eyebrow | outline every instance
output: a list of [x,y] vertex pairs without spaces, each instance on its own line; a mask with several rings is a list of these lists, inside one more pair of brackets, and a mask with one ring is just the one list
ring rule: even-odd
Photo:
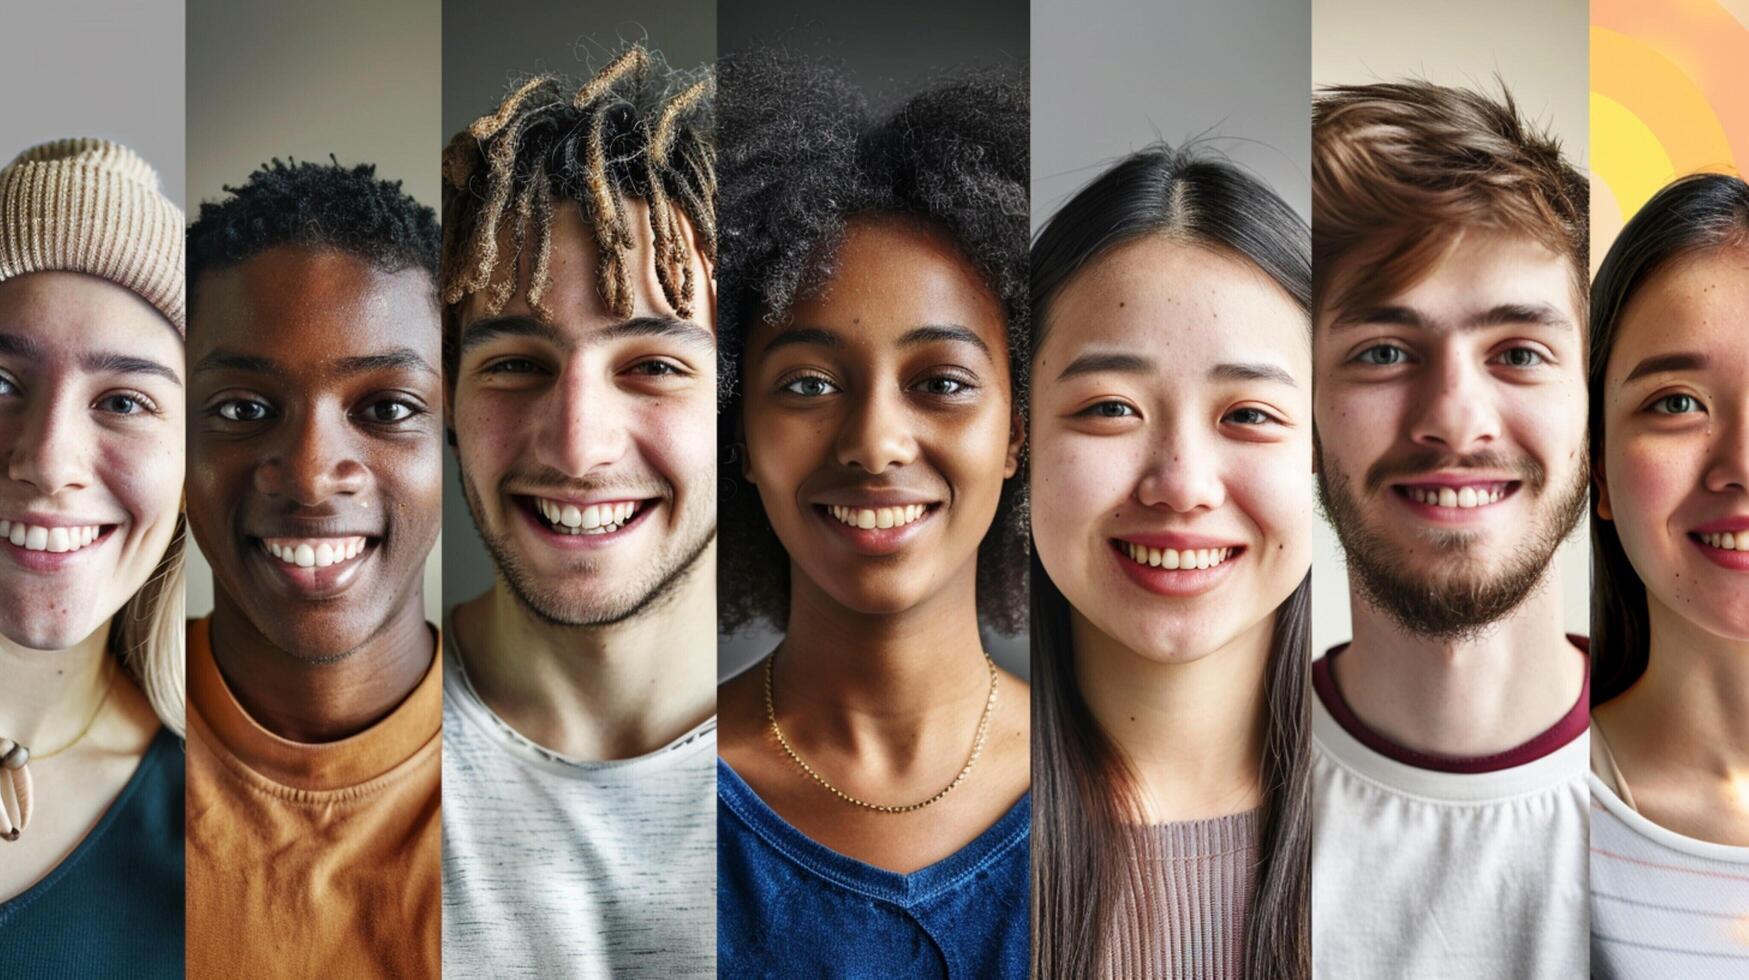
[[1059,381],[1082,375],[1100,373],[1146,374],[1155,372],[1155,362],[1148,358],[1133,354],[1090,352],[1079,356],[1069,363],[1057,377]]
[[1298,384],[1292,375],[1280,366],[1258,362],[1229,362],[1215,365],[1210,372],[1210,377],[1216,380],[1235,381],[1267,381],[1297,388]]
[[[180,387],[182,383],[181,377],[170,367],[150,359],[109,351],[84,353],[79,360],[79,368],[88,373],[146,374],[164,378]],[[0,354],[34,360],[41,358],[41,348],[32,338],[10,333],[0,333]]]
[[[694,321],[664,316],[633,317],[589,334],[584,341],[585,345],[636,337],[666,337],[703,347],[715,349],[715,337],[710,331]],[[574,348],[577,344],[555,325],[535,317],[517,314],[478,320],[463,327],[459,350],[465,352],[498,337],[529,337],[544,341],[562,349]]]
[[[1454,325],[1457,329],[1470,330],[1513,324],[1522,324],[1559,328],[1572,327],[1572,320],[1547,303],[1499,303]],[[1339,315],[1331,324],[1331,330],[1364,325],[1389,325],[1417,329],[1440,330],[1452,329],[1453,325],[1424,315],[1414,308],[1400,305],[1381,305]]]
[[264,374],[277,373],[282,369],[277,362],[269,358],[244,354],[220,349],[207,353],[195,365],[191,373],[200,374],[210,371],[225,370]]
[[40,347],[31,339],[21,335],[9,333],[0,333],[0,355],[20,357],[31,359],[36,359],[40,357]]
[[1624,384],[1648,375],[1664,372],[1687,371],[1696,371],[1704,369],[1710,365],[1710,359],[1705,353],[1691,352],[1682,352],[1649,357],[1640,361],[1624,379]]
[[[986,355],[990,353],[988,345],[972,329],[956,324],[931,324],[917,327],[906,332],[898,339],[898,346],[907,347],[939,342],[962,343],[973,346]],[[801,326],[781,329],[762,349],[766,353],[785,346],[798,345],[810,345],[842,350],[846,346],[844,338],[835,331],[821,327]]]
[[[411,348],[401,347],[378,353],[340,359],[334,366],[341,375],[351,375],[381,370],[412,369],[436,375],[437,371],[425,358]],[[273,374],[283,372],[280,363],[271,358],[234,352],[221,349],[209,353],[199,360],[192,371],[196,374],[212,371],[227,370],[260,374]]]

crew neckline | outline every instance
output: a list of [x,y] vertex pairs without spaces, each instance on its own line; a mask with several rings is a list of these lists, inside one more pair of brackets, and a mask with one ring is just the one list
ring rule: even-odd
[[814,875],[847,890],[907,908],[918,906],[972,878],[1011,848],[1027,844],[1031,826],[1030,790],[1023,794],[1001,817],[960,849],[938,861],[910,873],[894,872],[854,859],[809,838],[769,807],[725,760],[717,758],[718,794],[723,806],[773,849]]
[[1588,638],[1568,633],[1567,639],[1584,657],[1585,669],[1580,692],[1573,705],[1553,725],[1521,744],[1497,753],[1472,757],[1446,756],[1423,752],[1400,744],[1373,729],[1361,720],[1344,698],[1334,678],[1333,665],[1336,657],[1349,647],[1347,642],[1332,648],[1313,664],[1313,685],[1318,701],[1336,723],[1359,744],[1379,755],[1410,767],[1434,772],[1473,775],[1504,771],[1528,765],[1559,751],[1583,735],[1589,729],[1590,689],[1590,666]]
[[603,760],[576,759],[548,748],[523,735],[491,708],[479,694],[467,672],[453,629],[447,630],[442,648],[448,663],[445,684],[445,707],[484,733],[490,744],[517,760],[557,774],[573,777],[609,772],[631,774],[647,770],[659,770],[683,763],[702,751],[713,750],[717,719],[714,714],[663,746],[644,754],[623,759]]
[[1594,772],[1588,773],[1593,808],[1604,811],[1615,818],[1635,834],[1654,843],[1683,854],[1704,859],[1740,865],[1749,865],[1749,846],[1731,845],[1707,841],[1676,832],[1654,822],[1621,800],[1611,787]]
[[57,885],[75,872],[79,867],[102,843],[106,835],[119,820],[133,799],[166,763],[165,758],[179,740],[167,729],[160,726],[129,779],[103,814],[74,849],[42,878],[19,894],[0,903],[0,929],[11,918],[43,898]]
[[1261,823],[1263,809],[1261,805],[1241,812],[1200,819],[1138,825],[1131,828],[1132,834],[1160,849],[1159,857],[1169,859],[1198,859],[1216,857],[1255,846]]
[[303,743],[285,739],[265,729],[240,705],[216,664],[211,645],[211,616],[189,624],[187,648],[188,688],[191,730],[210,734],[213,746],[266,783],[299,792],[371,791],[385,784],[400,769],[411,764],[440,742],[442,715],[442,670],[441,637],[435,638],[432,663],[412,692],[384,718],[363,731],[331,743]]

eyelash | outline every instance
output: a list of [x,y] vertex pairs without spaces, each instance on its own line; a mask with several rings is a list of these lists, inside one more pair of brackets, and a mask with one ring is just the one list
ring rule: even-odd
[[[809,373],[794,376],[781,381],[778,387],[781,392],[804,398],[818,398],[843,390],[830,379],[820,374]],[[924,389],[924,393],[937,397],[946,398],[962,397],[977,389],[978,385],[965,378],[947,374],[939,374],[926,377],[913,385],[913,389]],[[814,382],[832,390],[812,393],[797,390],[797,386],[807,382]],[[924,386],[941,383],[957,386],[951,391],[927,391]]]
[[[1409,351],[1397,344],[1382,343],[1367,347],[1355,355],[1354,361],[1374,367],[1397,367],[1409,360]],[[1549,361],[1548,355],[1532,347],[1520,345],[1508,348],[1489,360],[1499,360],[1504,363],[1507,356],[1520,352],[1528,354],[1535,359],[1534,363],[1521,365],[1509,364],[1504,365],[1519,370],[1525,370],[1545,366]],[[1370,354],[1389,352],[1399,356],[1390,363],[1381,363],[1369,359]]]
[[[1124,402],[1113,400],[1105,400],[1090,405],[1076,412],[1074,416],[1100,420],[1139,417],[1140,413],[1132,406]],[[1103,411],[1108,407],[1123,410],[1115,414]]]
[[[1646,410],[1655,414],[1671,416],[1690,414],[1704,414],[1704,406],[1698,398],[1690,394],[1684,393],[1674,393],[1661,396],[1648,405]],[[1676,399],[1686,399],[1693,404],[1694,410],[1686,412],[1665,411],[1661,408]]]
[[1269,424],[1281,425],[1285,424],[1283,420],[1260,408],[1253,406],[1246,406],[1229,411],[1223,418],[1223,422],[1230,420],[1242,413],[1253,413],[1260,418],[1257,422],[1235,423],[1250,426],[1257,426]]
[[156,403],[142,393],[135,391],[121,391],[106,394],[95,403],[99,406],[117,400],[125,399],[139,405],[138,411],[115,412],[111,414],[125,416],[131,416],[142,413],[157,415],[161,413]]
[[[362,420],[374,425],[387,426],[399,425],[425,413],[425,410],[409,399],[390,396],[368,403],[358,411]],[[278,417],[272,406],[258,398],[232,398],[217,403],[208,410],[209,415],[218,417],[228,422],[243,424],[256,424],[271,421]],[[262,413],[261,417],[245,419],[226,415],[226,408],[242,405],[260,406]],[[405,410],[405,414],[393,419],[376,418],[371,413],[383,406],[400,406]]]

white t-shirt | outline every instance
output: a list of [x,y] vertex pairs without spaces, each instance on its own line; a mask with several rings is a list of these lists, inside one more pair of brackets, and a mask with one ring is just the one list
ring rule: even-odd
[[1488,772],[1452,773],[1413,766],[1368,747],[1345,729],[1318,698],[1314,698],[1312,908],[1314,975],[1331,978],[1573,978],[1587,975],[1587,910],[1588,738],[1583,733],[1532,762]]
[[1749,848],[1706,842],[1675,833],[1648,820],[1619,796],[1611,782],[1619,775],[1594,730],[1591,826],[1591,947],[1593,975],[1604,980],[1661,980],[1665,978],[1732,978],[1749,976]]
[[680,978],[716,976],[716,719],[712,718],[662,749],[635,759],[603,763],[570,761],[525,739],[491,711],[472,688],[446,633],[443,751],[443,963],[445,976],[472,977]]

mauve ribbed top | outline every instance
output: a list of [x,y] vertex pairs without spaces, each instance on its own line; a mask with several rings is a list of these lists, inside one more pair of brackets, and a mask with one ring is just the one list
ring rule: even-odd
[[1222,980],[1241,976],[1245,924],[1254,892],[1260,809],[1212,819],[1155,825],[1136,829],[1136,860],[1130,864],[1124,889],[1116,899],[1102,975],[1113,978],[1168,977],[1184,980]]

